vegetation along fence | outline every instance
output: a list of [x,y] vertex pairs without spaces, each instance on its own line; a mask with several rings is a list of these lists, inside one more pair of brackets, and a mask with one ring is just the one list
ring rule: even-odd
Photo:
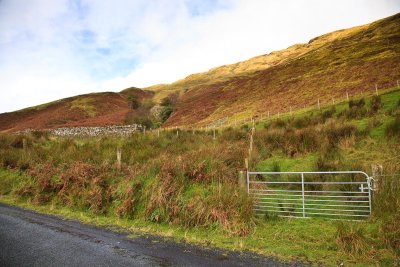
[[367,218],[371,213],[371,205],[372,177],[365,173],[360,171],[333,171],[329,172],[247,172],[247,189],[249,194],[255,198],[254,210],[259,214],[272,215],[282,217],[309,218],[312,217],[323,217],[333,219],[338,219],[361,220]]

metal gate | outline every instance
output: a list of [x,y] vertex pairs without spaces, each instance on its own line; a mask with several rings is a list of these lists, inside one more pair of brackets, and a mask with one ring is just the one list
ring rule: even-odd
[[331,172],[247,172],[247,189],[249,194],[255,198],[254,210],[259,214],[273,215],[281,217],[293,217],[300,218],[321,217],[335,219],[340,219],[361,220],[367,218],[371,213],[371,203],[372,177],[365,173],[360,171],[335,171]]

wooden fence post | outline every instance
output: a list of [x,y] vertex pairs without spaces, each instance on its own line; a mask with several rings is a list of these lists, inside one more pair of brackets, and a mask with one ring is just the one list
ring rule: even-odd
[[246,188],[246,182],[247,184],[246,179],[247,181],[246,176],[247,174],[245,170],[240,170],[239,173],[238,178],[238,182],[239,188],[243,188],[242,189]]
[[120,171],[121,169],[121,161],[122,153],[121,148],[117,148],[117,170]]
[[378,95],[378,87],[376,83],[375,85],[375,90],[377,97]]
[[346,92],[347,103],[349,100],[349,95],[347,91]]
[[320,101],[318,97],[318,108],[320,111]]
[[22,143],[24,151],[27,147],[27,142],[26,138],[23,138]]
[[379,164],[371,164],[372,174],[373,179],[374,177],[374,187],[373,189],[377,192],[379,192],[380,188],[381,181],[380,180],[383,176],[382,177],[383,171],[383,166]]

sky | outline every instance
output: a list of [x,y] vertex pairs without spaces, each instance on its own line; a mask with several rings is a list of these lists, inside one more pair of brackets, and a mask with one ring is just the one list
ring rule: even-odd
[[202,72],[217,66],[234,63],[277,50],[283,49],[296,43],[304,43],[317,36],[332,31],[368,23],[400,12],[400,1],[395,0],[211,0],[30,0],[0,0],[0,113],[12,111],[66,97],[93,92],[110,91],[117,92],[129,87],[145,87],[161,83],[171,83],[193,73]]

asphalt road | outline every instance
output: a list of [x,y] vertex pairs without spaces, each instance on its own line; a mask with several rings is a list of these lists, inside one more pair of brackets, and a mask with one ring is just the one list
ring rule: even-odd
[[42,214],[12,206],[0,204],[0,266],[302,266],[295,263],[290,264],[280,262],[273,258],[266,258],[247,252],[241,253],[215,249],[210,249],[199,247],[185,243],[177,243],[160,237],[143,235],[133,238],[127,237],[127,233],[121,233],[92,226],[54,216]]

